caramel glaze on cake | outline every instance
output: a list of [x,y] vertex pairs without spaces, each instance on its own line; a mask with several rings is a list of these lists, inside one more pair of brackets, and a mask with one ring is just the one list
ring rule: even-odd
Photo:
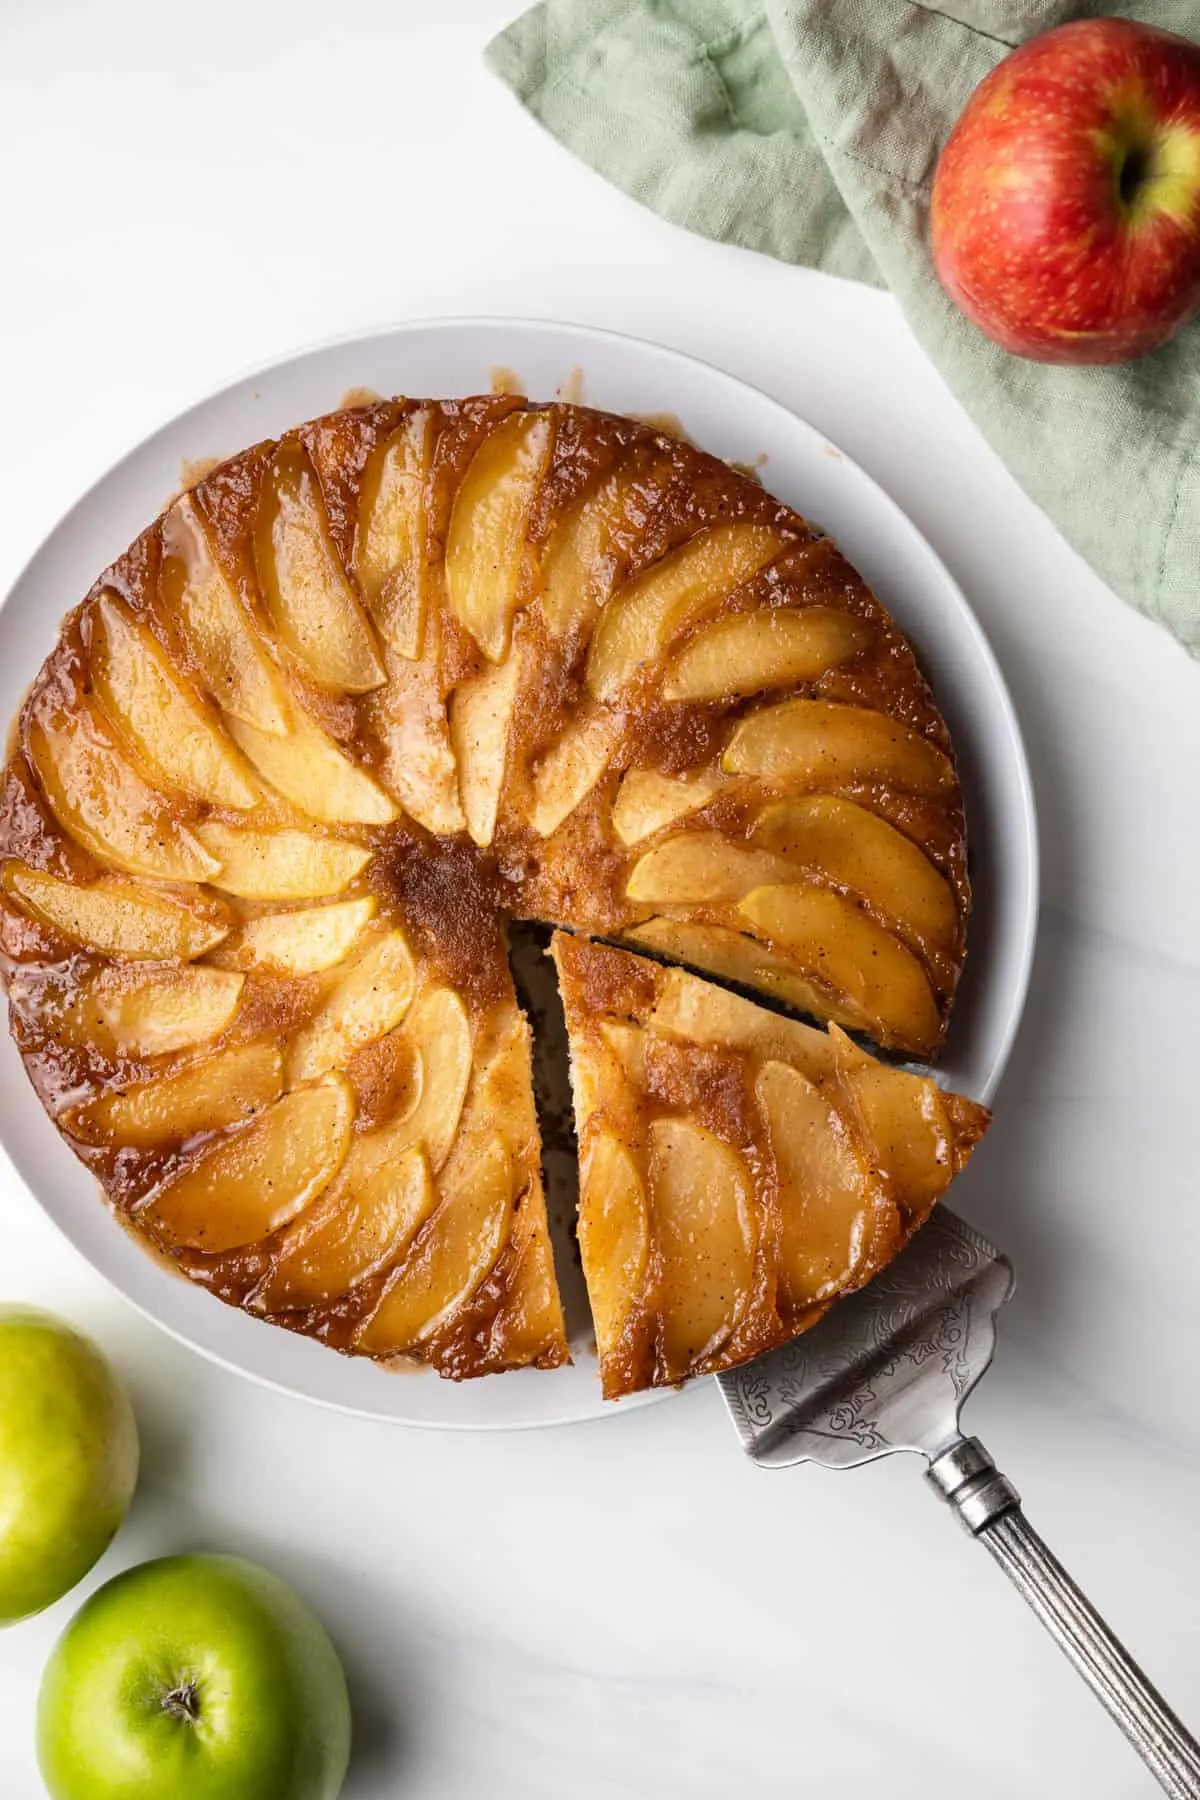
[[836,1299],[863,1286],[912,1236],[963,1164],[989,1122],[986,1108],[868,1055],[833,1024],[824,1031],[774,1013],[682,970],[558,933],[552,942],[570,1036],[580,1155],[579,1236],[607,1398],[724,1370],[787,1342],[819,1320]]
[[746,476],[633,420],[506,395],[445,402],[389,401],[349,408],[246,451],[209,472],[130,545],[69,617],[20,714],[0,797],[0,944],[15,1037],[42,1103],[128,1223],[219,1297],[351,1352],[419,1357],[454,1377],[567,1359],[542,1197],[526,1027],[507,970],[504,919],[521,916],[619,937],[922,1056],[937,1052],[961,967],[969,902],[961,802],[948,735],[906,641],[836,547]]

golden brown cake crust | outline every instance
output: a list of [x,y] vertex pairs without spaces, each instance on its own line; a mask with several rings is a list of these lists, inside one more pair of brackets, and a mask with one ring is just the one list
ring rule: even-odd
[[[367,1256],[371,1229],[382,1230],[371,1159],[418,1102],[421,1048],[404,1039],[410,1009],[449,994],[465,1018],[472,1085],[498,1042],[521,1034],[505,952],[504,919],[517,916],[618,935],[926,1055],[938,1049],[961,966],[969,904],[962,807],[948,734],[906,640],[834,545],[742,473],[638,421],[505,395],[446,401],[388,400],[345,409],[248,449],[206,473],[118,558],[69,617],[22,710],[0,793],[0,953],[15,1038],[41,1101],[127,1221],[223,1298],[363,1355],[417,1354],[454,1377],[566,1357],[546,1233],[531,1096],[522,1090],[504,1133],[478,1121],[439,1147],[394,1255]],[[215,1251],[197,1241],[195,1172],[238,1136],[253,1147],[298,1088],[313,1120],[324,1107],[342,1150],[294,1175],[295,1207],[221,1229],[240,1241]],[[334,959],[281,968],[262,947],[277,921],[305,911],[359,907]],[[244,1113],[207,1120],[183,1077],[214,1058],[248,1084]],[[729,1066],[700,1059],[692,1067],[696,1108],[737,1112]],[[436,1247],[453,1225],[476,1257],[474,1285],[452,1295]],[[368,953],[387,965],[388,1004],[338,986]],[[478,1184],[479,1166],[510,1203],[487,1218],[450,1194]],[[252,835],[289,841],[300,862],[266,880]],[[304,1243],[318,1246],[349,1285],[324,1295]],[[150,1126],[138,1109],[152,1091],[178,1111]],[[421,1325],[429,1290],[447,1303]],[[474,1084],[455,1104],[470,1121]]]

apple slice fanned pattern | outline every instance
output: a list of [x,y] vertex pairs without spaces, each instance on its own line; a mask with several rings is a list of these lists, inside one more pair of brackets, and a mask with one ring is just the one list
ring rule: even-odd
[[932,1081],[871,1057],[834,1024],[823,1030],[772,1012],[683,970],[559,933],[552,944],[569,1031],[580,1147],[579,1242],[595,1321],[604,1392],[608,1398],[725,1369],[786,1342],[816,1322],[840,1296],[861,1287],[906,1244],[965,1161],[989,1122],[985,1107],[939,1089]]
[[[746,476],[636,420],[502,396],[453,401],[386,401],[339,411],[227,461],[169,506],[70,613],[21,710],[0,794],[0,948],[14,1034],[37,1094],[129,1225],[220,1298],[349,1353],[422,1359],[453,1378],[568,1359],[541,1182],[529,1035],[507,967],[505,920],[517,916],[607,936],[794,1006],[910,1056],[937,1053],[961,968],[969,903],[961,800],[948,734],[904,637],[833,544]],[[762,1285],[762,1244],[720,1223],[753,1215],[757,1165],[683,1115],[659,1120],[646,1143],[609,1136],[584,1158],[588,1192],[645,1193],[662,1229],[618,1224],[617,1262],[594,1250],[608,1226],[583,1233],[602,1346],[631,1331],[611,1267],[634,1289],[652,1263],[684,1283],[691,1187],[711,1196],[712,1243],[738,1295]],[[612,1391],[750,1353],[761,1305],[717,1321],[714,1297],[695,1304],[710,1333],[659,1323],[653,1349]],[[833,1290],[775,1311],[795,1329]],[[771,1092],[758,1105],[786,1106],[787,1058]],[[844,1036],[816,1034],[843,1061],[859,1054]]]

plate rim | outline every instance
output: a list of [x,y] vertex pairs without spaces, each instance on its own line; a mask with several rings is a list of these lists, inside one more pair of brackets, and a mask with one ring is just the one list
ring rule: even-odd
[[[119,450],[100,473],[78,493],[24,560],[0,601],[2,612],[73,522],[125,465],[180,428],[192,413],[220,402],[250,382],[278,375],[319,356],[358,345],[375,346],[423,333],[505,332],[518,336],[563,335],[580,344],[602,342],[640,354],[649,352],[687,374],[694,369],[744,390],[779,416],[782,427],[818,443],[848,469],[895,528],[909,536],[943,582],[970,637],[973,656],[990,681],[1005,728],[1006,754],[1018,801],[1024,872],[1021,889],[1013,892],[1021,927],[1008,984],[1003,1022],[995,1032],[992,1065],[977,1097],[990,1103],[1008,1065],[1027,999],[1036,947],[1040,886],[1040,860],[1036,797],[1026,746],[1010,689],[989,640],[964,591],[928,538],[880,482],[815,424],[762,387],[702,356],[625,331],[569,320],[500,313],[429,316],[371,325],[308,341],[243,368],[201,392]],[[458,1432],[532,1430],[611,1419],[673,1397],[683,1389],[652,1389],[584,1412],[577,1410],[491,1420],[404,1416],[349,1399],[318,1394],[235,1359],[235,1354],[200,1338],[128,1290],[117,1274],[99,1263],[45,1199],[10,1142],[6,1111],[0,1111],[0,1141],[13,1169],[51,1226],[124,1302],[165,1334],[215,1365],[278,1394],[355,1417],[413,1429]]]

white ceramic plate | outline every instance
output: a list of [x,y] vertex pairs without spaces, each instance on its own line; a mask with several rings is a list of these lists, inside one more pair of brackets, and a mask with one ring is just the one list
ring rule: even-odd
[[[579,371],[587,403],[612,411],[674,414],[702,447],[730,460],[761,464],[766,487],[832,533],[914,642],[953,732],[967,798],[975,896],[969,960],[943,1065],[946,1081],[983,1100],[991,1096],[1003,1068],[1023,1006],[1033,946],[1037,900],[1036,842],[1031,788],[1020,733],[1002,677],[966,601],[927,542],[870,478],[816,431],[766,395],[704,363],[646,342],[577,326],[503,319],[438,321],[408,325],[314,348],[247,377],[182,414],[134,450],[81,499],[38,551],[0,611],[0,720],[10,719],[52,642],[61,616],[162,507],[187,460],[226,455],[339,405],[349,389],[442,396],[488,391],[496,368],[515,370],[531,398],[549,399]],[[504,1428],[579,1420],[617,1410],[601,1402],[595,1357],[584,1350],[573,1369],[500,1375],[457,1385],[428,1374],[400,1375],[334,1353],[220,1304],[146,1255],[107,1213],[90,1178],[59,1138],[30,1090],[6,1030],[0,1032],[0,1136],[20,1173],[48,1214],[92,1264],[152,1320],[205,1354],[261,1381],[325,1404],[400,1422],[451,1428]]]

